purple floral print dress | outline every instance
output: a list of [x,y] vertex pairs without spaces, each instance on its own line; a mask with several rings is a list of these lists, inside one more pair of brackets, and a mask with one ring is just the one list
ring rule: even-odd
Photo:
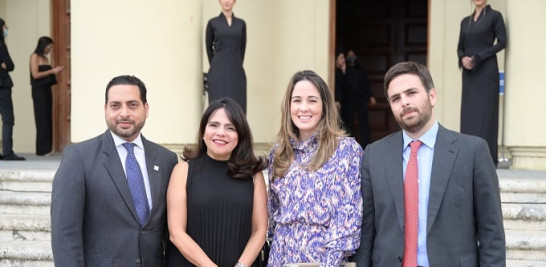
[[277,146],[273,147],[270,154],[268,204],[269,219],[268,238],[272,241],[268,264],[271,267],[282,267],[285,263],[306,262],[321,262],[323,266],[335,266],[352,254],[360,246],[362,214],[361,173],[361,162],[363,151],[359,144],[352,138],[346,137],[339,138],[337,148],[333,156],[322,165],[320,169],[311,172],[306,170],[305,165],[311,161],[318,148],[318,139],[314,136],[308,140],[301,142],[291,140],[294,151],[294,161],[286,173],[285,177],[273,179],[272,174],[273,153]]

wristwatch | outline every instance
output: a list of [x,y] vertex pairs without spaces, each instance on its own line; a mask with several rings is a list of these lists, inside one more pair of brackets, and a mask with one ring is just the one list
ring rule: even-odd
[[237,262],[235,265],[235,267],[248,267],[246,265],[240,262]]

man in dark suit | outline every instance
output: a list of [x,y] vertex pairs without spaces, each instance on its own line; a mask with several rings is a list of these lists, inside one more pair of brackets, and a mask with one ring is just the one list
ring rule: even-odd
[[25,158],[18,155],[13,152],[13,133],[14,121],[15,123],[12,97],[12,93],[13,81],[8,73],[13,71],[15,66],[11,58],[4,38],[7,37],[8,28],[4,20],[0,18],[0,42],[0,115],[2,118],[2,151],[3,155],[0,154],[0,159],[7,160],[25,160]]
[[352,136],[356,137],[355,132],[355,113],[357,114],[358,120],[358,127],[359,135],[358,142],[364,149],[371,141],[371,135],[368,111],[368,104],[375,104],[376,100],[373,95],[371,85],[366,71],[362,65],[357,60],[356,53],[352,50],[348,50],[346,61],[346,69],[343,82],[342,100],[341,105],[343,121],[345,124],[347,132]]
[[106,87],[105,117],[109,130],[94,138],[65,148],[62,161],[54,177],[52,194],[51,223],[52,245],[54,259],[56,267],[93,266],[164,266],[164,248],[167,235],[166,208],[166,192],[172,170],[178,161],[175,153],[144,138],[140,133],[148,113],[148,104],[146,98],[146,88],[142,81],[133,76],[119,76],[112,79]]
[[[440,267],[461,266],[506,266],[505,239],[498,181],[494,164],[485,141],[479,138],[453,132],[439,125],[432,111],[436,101],[436,93],[430,73],[423,65],[412,62],[402,62],[392,67],[385,75],[384,89],[394,116],[402,130],[373,143],[366,148],[362,165],[363,218],[361,244],[353,260],[357,262],[359,267],[374,266],[436,266]],[[412,148],[415,141],[415,154]]]

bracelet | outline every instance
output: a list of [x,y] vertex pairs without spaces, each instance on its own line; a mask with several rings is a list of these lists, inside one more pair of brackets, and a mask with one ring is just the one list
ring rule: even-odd
[[246,265],[240,262],[237,262],[235,265],[235,267],[248,267]]

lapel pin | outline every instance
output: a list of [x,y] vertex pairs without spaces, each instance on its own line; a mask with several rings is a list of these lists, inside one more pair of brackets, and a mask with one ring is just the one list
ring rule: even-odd
[[159,166],[155,165],[154,166],[154,170],[157,171],[159,170]]

